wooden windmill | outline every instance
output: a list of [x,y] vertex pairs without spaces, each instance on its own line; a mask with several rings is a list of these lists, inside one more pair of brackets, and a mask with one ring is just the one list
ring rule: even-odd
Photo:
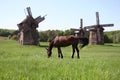
[[17,25],[19,29],[19,34],[18,32],[19,39],[19,43],[22,45],[39,45],[39,37],[38,30],[35,28],[37,28],[39,23],[43,21],[45,18],[45,16],[41,17],[42,16],[38,16],[38,17],[34,19],[32,16],[32,13],[30,7],[25,8],[27,9],[27,12],[28,14],[24,20],[18,24]]
[[72,28],[70,29],[74,31],[76,36],[83,37],[85,37],[85,29],[83,27],[83,19],[80,19],[80,25],[79,29]]
[[99,18],[99,14],[100,13],[96,12],[96,20],[97,24],[95,25],[87,26],[84,28],[88,29],[90,34],[89,35],[89,44],[96,45],[96,44],[103,45],[104,43],[104,32],[103,34],[104,28],[102,27],[107,27],[114,26],[114,24],[100,24]]

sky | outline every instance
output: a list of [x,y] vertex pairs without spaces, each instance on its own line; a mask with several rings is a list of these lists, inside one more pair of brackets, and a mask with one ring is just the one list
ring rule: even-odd
[[17,24],[24,20],[26,17],[26,7],[31,7],[32,14],[34,18],[35,18],[41,15],[41,16],[48,15],[44,18],[46,19],[40,23],[39,22],[39,26],[38,30],[40,31],[49,30],[66,30],[72,28],[79,28],[80,26],[80,18],[84,19],[83,20],[83,26],[87,26],[96,24],[96,17],[95,13],[98,12],[99,12],[100,24],[109,24],[113,23],[114,25],[114,27],[107,27],[106,26],[105,31],[120,30],[120,10],[119,8],[120,4],[120,0],[0,0],[0,28],[5,29],[13,29],[17,30],[18,29]]

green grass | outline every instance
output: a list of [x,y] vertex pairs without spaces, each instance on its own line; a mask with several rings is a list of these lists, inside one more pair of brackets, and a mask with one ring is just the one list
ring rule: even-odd
[[9,38],[7,37],[0,36],[0,40],[7,40]]
[[90,45],[80,50],[80,53],[81,59],[77,59],[76,54],[74,59],[71,59],[71,55],[72,51],[71,46],[63,48],[62,49],[64,57],[63,59],[59,59],[57,56],[57,49],[55,48],[53,49],[53,53],[51,58],[47,58],[47,54],[45,48],[48,44],[48,43],[43,42],[39,43],[41,44],[41,47],[33,46],[22,46],[18,44],[18,42],[10,40],[0,40],[0,80],[120,80],[120,44],[107,44],[98,46],[90,46]]

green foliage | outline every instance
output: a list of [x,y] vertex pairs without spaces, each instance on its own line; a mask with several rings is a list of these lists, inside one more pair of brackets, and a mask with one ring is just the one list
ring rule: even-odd
[[18,39],[17,35],[14,35],[9,38],[10,39],[15,40],[19,40]]
[[45,41],[43,42],[50,41],[56,36],[62,36],[69,35],[73,35],[75,33],[71,30],[67,30],[63,31],[59,30],[49,30],[45,31],[40,31],[39,33],[40,37],[40,41]]
[[110,39],[105,33],[104,36],[104,42],[107,43],[113,43],[112,39]]
[[8,37],[11,33],[10,34],[9,30],[5,29],[0,29],[0,36]]
[[14,35],[11,34],[16,30],[3,29],[0,29],[0,36],[4,37],[8,37],[10,39],[15,39],[18,38]]
[[108,42],[116,43],[120,43],[120,30],[116,31],[105,32],[105,42],[109,43]]
[[74,31],[72,30],[65,30],[64,33],[64,35],[73,35],[74,33]]
[[[70,35],[74,35],[74,31],[70,30],[64,30],[66,31],[58,30],[49,30],[45,31],[40,31],[39,33],[40,37],[40,41],[43,41],[41,42],[45,41],[44,42],[49,41],[50,41],[56,36],[61,36]],[[107,43],[120,43],[120,30],[116,31],[105,32],[104,35],[104,42]],[[18,31],[16,30],[1,29],[0,30],[0,36],[6,37],[10,37],[8,38],[16,40],[17,39],[17,35]],[[86,35],[87,38],[89,36],[89,32],[87,32]]]
[[63,48],[62,49],[64,57],[63,59],[59,59],[57,56],[57,49],[55,48],[53,48],[53,53],[51,58],[47,58],[47,54],[45,48],[46,47],[47,47],[49,43],[43,42],[41,42],[41,47],[35,46],[20,46],[18,43],[18,42],[10,40],[0,40],[0,80],[119,80],[120,70],[120,48],[120,44],[112,44],[98,45],[94,46],[90,45],[82,49],[80,52],[81,59],[77,59],[76,54],[74,59],[71,59],[71,55],[72,51],[71,46]]

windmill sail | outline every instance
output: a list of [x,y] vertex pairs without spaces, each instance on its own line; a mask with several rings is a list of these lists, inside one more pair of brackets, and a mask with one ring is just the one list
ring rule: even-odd
[[30,7],[25,8],[27,9],[28,15],[29,16],[33,17],[32,16],[31,8]]

